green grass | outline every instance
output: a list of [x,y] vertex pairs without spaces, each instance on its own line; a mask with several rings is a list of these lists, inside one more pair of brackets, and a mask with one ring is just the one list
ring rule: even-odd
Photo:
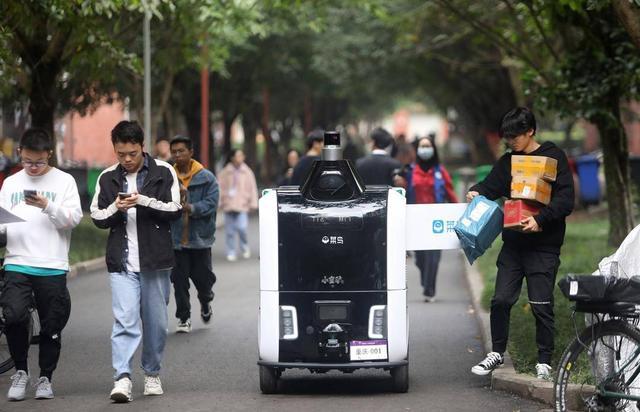
[[[568,222],[566,235],[560,258],[561,262],[556,281],[570,273],[592,273],[601,259],[611,254],[615,249],[607,246],[608,224],[607,218],[596,218],[588,220]],[[519,300],[512,309],[511,316],[508,349],[517,371],[523,373],[534,373],[537,356],[537,348],[535,342],[535,323],[529,304],[527,303],[526,282]],[[564,349],[575,336],[575,330],[571,317],[572,305],[561,293],[556,286],[554,296],[555,324],[556,328],[555,347],[552,363],[554,368]],[[488,310],[490,306],[490,301],[494,291],[496,268],[495,264],[498,253],[502,245],[502,241],[497,239],[491,249],[478,259],[478,270],[482,273],[485,284],[482,299],[483,306]],[[584,316],[576,316],[577,326],[580,331],[584,325]]]
[[106,247],[106,242],[108,234],[108,230],[98,229],[92,222],[89,216],[85,215],[79,225],[73,230],[69,255],[70,264],[72,265],[76,263],[104,256]]

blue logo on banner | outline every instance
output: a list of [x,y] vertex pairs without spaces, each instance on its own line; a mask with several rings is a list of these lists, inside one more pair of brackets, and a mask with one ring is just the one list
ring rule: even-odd
[[433,233],[438,234],[443,233],[444,231],[444,222],[441,220],[434,220],[432,223],[432,227]]

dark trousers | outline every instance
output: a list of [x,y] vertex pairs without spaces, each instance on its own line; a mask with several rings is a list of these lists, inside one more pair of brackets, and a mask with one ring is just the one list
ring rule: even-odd
[[202,305],[205,305],[213,300],[214,296],[212,288],[216,281],[216,277],[212,269],[211,247],[204,249],[187,249],[175,250],[176,265],[172,271],[171,278],[174,285],[176,301],[176,317],[182,321],[185,321],[191,317],[191,313],[190,296],[189,291],[190,287],[189,278],[192,281],[197,291],[198,299]]
[[436,278],[441,258],[441,250],[422,250],[420,251],[415,251],[415,261],[416,265],[420,271],[421,284],[423,288],[423,295],[429,297],[435,296],[436,286]]
[[491,312],[490,316],[493,351],[501,353],[505,352],[507,346],[511,308],[517,301],[521,291],[523,279],[526,278],[527,284],[529,303],[536,321],[536,341],[538,349],[538,362],[550,364],[554,346],[554,331],[553,292],[557,271],[560,263],[559,254],[545,251],[533,250],[503,246],[497,260],[498,269],[494,295],[491,302]]
[[10,353],[15,363],[16,370],[28,371],[28,352],[30,341],[29,330],[30,314],[29,310],[34,298],[40,321],[39,365],[41,370],[40,375],[50,379],[59,359],[61,347],[61,332],[69,319],[71,306],[69,293],[66,284],[66,275],[46,276],[35,276],[14,272],[6,272],[6,284],[0,302],[5,323],[5,330]]

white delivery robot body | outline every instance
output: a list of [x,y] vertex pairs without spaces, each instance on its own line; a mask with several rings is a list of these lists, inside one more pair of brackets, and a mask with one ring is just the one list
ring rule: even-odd
[[406,392],[408,388],[408,328],[405,259],[405,199],[402,193],[387,186],[365,186],[349,161],[341,160],[338,133],[326,132],[322,162],[317,160],[302,187],[287,186],[265,191],[260,201],[260,293],[259,360],[261,390],[265,393],[276,392],[279,375],[287,368],[308,369],[313,372],[325,372],[333,369],[349,372],[362,368],[379,368],[391,371],[394,391]]

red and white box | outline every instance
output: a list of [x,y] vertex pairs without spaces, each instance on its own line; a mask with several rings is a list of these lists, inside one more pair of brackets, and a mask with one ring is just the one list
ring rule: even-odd
[[532,203],[520,199],[518,200],[505,200],[503,211],[504,213],[504,228],[521,231],[523,227],[521,221],[529,217],[537,215],[542,207]]

